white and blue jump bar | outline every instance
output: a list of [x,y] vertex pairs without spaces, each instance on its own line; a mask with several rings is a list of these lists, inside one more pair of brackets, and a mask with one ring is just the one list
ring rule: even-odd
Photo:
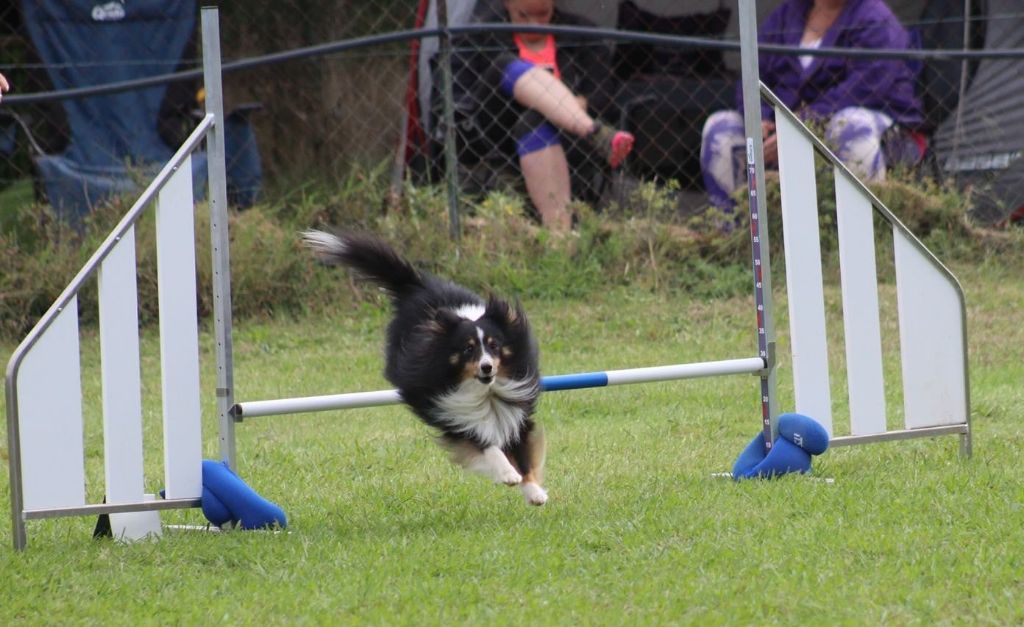
[[[736,359],[594,372],[546,376],[541,379],[542,390],[546,392],[697,378],[737,374],[761,374],[767,366],[761,357]],[[376,391],[235,403],[231,411],[236,419],[287,414],[390,405],[401,403],[401,398],[397,390]]]

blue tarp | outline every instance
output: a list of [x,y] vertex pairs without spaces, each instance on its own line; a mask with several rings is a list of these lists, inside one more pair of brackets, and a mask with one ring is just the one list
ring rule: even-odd
[[[175,72],[196,29],[196,6],[193,0],[133,0],[129,2],[94,0],[68,0],[60,2],[23,1],[21,5],[25,27],[45,66],[55,89],[61,90],[144,78]],[[62,101],[70,130],[70,142],[63,154],[38,156],[36,160],[48,198],[58,213],[76,223],[102,198],[135,189],[168,161],[177,147],[168,146],[160,136],[157,119],[168,85],[157,86]],[[260,165],[251,128],[243,116],[225,125],[229,160],[233,149],[245,153],[234,169],[245,182],[249,205],[254,198],[260,182]],[[203,197],[206,184],[206,157],[202,152],[193,154],[193,182],[197,198]]]

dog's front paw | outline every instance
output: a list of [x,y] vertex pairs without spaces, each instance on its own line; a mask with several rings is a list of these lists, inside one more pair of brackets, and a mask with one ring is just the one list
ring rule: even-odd
[[548,498],[547,493],[539,484],[530,482],[532,483],[523,483],[521,486],[522,493],[527,504],[538,506],[544,505]]
[[522,477],[510,464],[508,468],[500,469],[495,473],[494,478],[495,483],[499,483],[509,486],[519,485],[522,481]]

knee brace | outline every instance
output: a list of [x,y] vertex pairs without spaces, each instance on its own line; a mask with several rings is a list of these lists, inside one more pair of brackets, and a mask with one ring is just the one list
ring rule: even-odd
[[516,137],[516,152],[520,157],[543,149],[550,146],[562,144],[558,132],[550,123],[544,122],[537,126]]
[[514,58],[506,63],[501,75],[500,86],[501,92],[510,99],[514,93],[514,87],[516,83],[524,74],[535,66],[529,62],[518,58]]

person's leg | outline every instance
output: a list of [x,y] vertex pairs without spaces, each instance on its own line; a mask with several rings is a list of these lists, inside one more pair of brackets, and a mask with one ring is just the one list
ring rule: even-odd
[[567,86],[545,69],[534,66],[524,71],[513,84],[512,96],[521,105],[536,110],[554,125],[577,136],[585,136],[593,130],[595,121],[583,108]]
[[836,112],[828,122],[826,130],[826,139],[836,150],[836,154],[853,172],[869,181],[880,181],[885,179],[886,171],[886,162],[881,146],[881,140],[883,135],[893,122],[890,117],[880,112],[860,107],[848,107]]
[[632,149],[634,141],[632,134],[607,128],[590,116],[568,87],[548,71],[516,58],[505,66],[501,86],[502,92],[511,97],[520,105],[538,112],[556,127],[579,137],[586,138],[593,148],[601,153],[613,168],[617,168]]
[[717,112],[709,116],[703,127],[700,160],[702,175],[710,204],[730,212],[736,207],[731,195],[745,184],[745,173],[740,162],[735,155],[745,153],[745,134],[742,116],[737,111],[727,110]]
[[554,230],[566,231],[571,228],[571,215],[568,208],[571,197],[568,165],[562,145],[555,144],[520,156],[520,167],[528,193],[532,202],[540,215],[542,224]]
[[529,196],[541,219],[542,224],[554,230],[568,230],[571,226],[571,216],[567,208],[572,197],[568,165],[564,150],[560,142],[560,133],[535,110],[525,109],[511,131],[516,138],[516,148],[521,171]]

